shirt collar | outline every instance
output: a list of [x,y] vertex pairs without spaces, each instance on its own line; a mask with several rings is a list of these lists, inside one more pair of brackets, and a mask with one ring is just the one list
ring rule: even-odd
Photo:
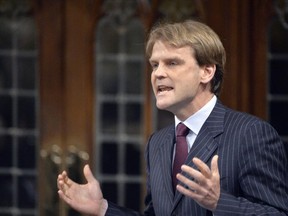
[[[204,123],[212,111],[217,101],[217,97],[214,95],[210,101],[206,104],[199,110],[183,122],[191,131],[197,135],[198,135],[199,132]],[[181,122],[175,115],[175,128]]]

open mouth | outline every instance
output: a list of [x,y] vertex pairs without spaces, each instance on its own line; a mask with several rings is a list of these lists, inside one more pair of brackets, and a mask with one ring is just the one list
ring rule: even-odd
[[170,91],[174,88],[167,86],[165,86],[161,85],[163,86],[158,86],[158,90],[157,88],[158,93],[162,93],[165,92]]

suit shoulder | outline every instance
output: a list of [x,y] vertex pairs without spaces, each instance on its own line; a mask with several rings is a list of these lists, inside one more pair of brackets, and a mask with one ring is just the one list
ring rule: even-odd
[[224,121],[231,126],[234,125],[240,127],[238,126],[249,128],[253,126],[269,128],[273,130],[275,130],[275,128],[268,122],[254,115],[248,113],[235,110],[231,109],[232,108],[225,107],[225,114]]
[[150,140],[151,138],[156,139],[154,138],[160,139],[167,135],[168,134],[174,133],[174,126],[175,125],[171,124],[167,126],[154,132],[152,135],[151,133]]

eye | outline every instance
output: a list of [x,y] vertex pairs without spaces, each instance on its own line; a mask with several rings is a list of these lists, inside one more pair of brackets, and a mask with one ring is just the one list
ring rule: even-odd
[[154,63],[150,63],[151,67],[153,71],[157,69],[158,65],[158,63],[152,62]]
[[170,65],[177,65],[177,62],[176,61],[172,61],[171,60]]
[[172,61],[168,61],[167,64],[169,66],[174,66],[178,65],[178,62],[175,60],[170,60]]

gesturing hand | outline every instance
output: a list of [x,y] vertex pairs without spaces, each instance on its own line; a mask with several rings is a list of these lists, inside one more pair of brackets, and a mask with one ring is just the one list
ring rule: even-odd
[[212,158],[211,167],[211,171],[209,168],[204,162],[197,158],[193,158],[193,162],[197,167],[200,171],[186,165],[181,166],[182,171],[186,172],[190,178],[188,178],[180,174],[177,174],[177,179],[183,183],[188,187],[184,188],[182,185],[177,185],[177,190],[183,194],[195,200],[198,204],[207,209],[211,211],[215,211],[220,195],[220,177],[218,167],[218,155],[216,155]]
[[103,197],[102,192],[100,188],[99,183],[94,177],[88,165],[85,165],[83,171],[86,181],[87,179],[87,184],[79,184],[70,179],[65,171],[58,175],[57,183],[58,189],[58,193],[61,199],[62,199],[69,205],[76,210],[82,213],[96,216],[105,215],[107,208],[107,201]]

